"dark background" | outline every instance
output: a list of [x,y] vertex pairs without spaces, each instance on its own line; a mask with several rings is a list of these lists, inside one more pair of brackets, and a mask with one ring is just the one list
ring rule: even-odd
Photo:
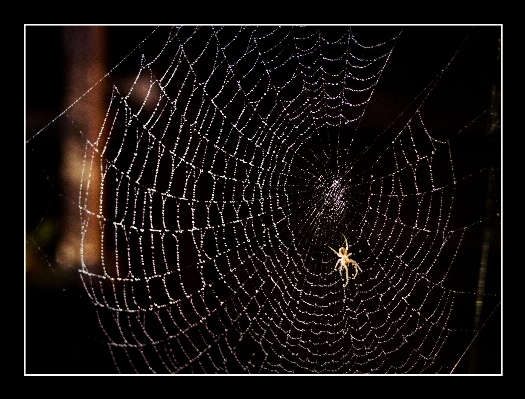
[[[73,373],[88,374],[116,373],[116,369],[92,303],[87,296],[75,266],[67,268],[59,267],[46,254],[53,254],[54,242],[44,242],[39,250],[35,250],[32,242],[26,240],[29,252],[37,259],[36,266],[25,268],[25,372],[29,374]],[[391,103],[390,96],[400,96],[406,98],[396,100],[401,104],[414,99],[421,89],[422,82],[428,82],[444,67],[443,60],[448,60],[469,27],[444,30],[439,27],[411,27],[395,47],[391,63],[385,73],[383,91],[374,106],[383,108],[381,113],[374,112],[381,124],[391,120],[401,112]],[[70,32],[65,32],[63,27],[27,26],[26,34],[26,138],[31,137],[65,109],[63,89],[66,85],[67,71],[64,65],[64,41]],[[53,123],[45,131],[46,139],[38,142],[33,140],[26,153],[26,235],[31,236],[44,216],[59,223],[62,200],[59,187],[51,186],[48,182],[58,180],[58,165],[52,161],[59,159],[58,146],[61,124]],[[502,373],[500,346],[501,319],[497,313],[483,329],[471,349],[476,351],[475,373]],[[109,59],[107,65],[115,65],[152,31],[154,27],[110,27],[107,32]],[[473,354],[468,350],[456,369],[456,373],[466,373]],[[497,53],[497,33],[491,32],[491,39],[482,42],[494,46],[494,54]],[[485,77],[499,83],[499,71],[495,67],[493,76]],[[424,36],[417,34],[416,29],[427,29]],[[50,158],[44,159],[41,154],[48,154]],[[407,81],[413,82],[413,86],[406,86]],[[473,67],[465,62],[466,69]],[[38,152],[32,151],[38,144]]]

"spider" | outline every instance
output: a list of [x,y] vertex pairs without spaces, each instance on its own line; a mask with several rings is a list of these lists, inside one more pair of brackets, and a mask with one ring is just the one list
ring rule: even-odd
[[356,261],[350,258],[353,254],[348,252],[348,243],[346,238],[343,234],[345,241],[346,247],[340,247],[338,252],[329,246],[328,246],[339,258],[336,263],[335,269],[337,270],[339,264],[339,270],[342,277],[342,271],[344,267],[346,274],[346,281],[344,287],[348,284],[349,278],[348,271],[348,267],[351,263],[353,265],[355,272],[352,278],[356,278],[358,271],[362,271]]

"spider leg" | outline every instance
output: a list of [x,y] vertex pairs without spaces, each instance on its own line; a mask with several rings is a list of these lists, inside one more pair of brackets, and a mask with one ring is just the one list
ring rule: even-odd
[[340,260],[339,259],[336,261],[335,270],[337,270],[339,263],[340,265]]
[[358,274],[358,270],[362,272],[362,271],[357,262],[353,260],[351,260],[352,265],[354,266],[355,272],[353,276],[354,279]]
[[330,248],[335,254],[339,256],[339,253],[329,246],[327,247]]
[[346,247],[345,247],[348,253],[348,246],[349,246],[346,238],[343,233],[343,236],[345,240]]
[[346,283],[345,281],[344,287],[346,287],[347,283],[348,285],[349,277],[348,272],[348,268],[346,265],[345,270],[346,268]]

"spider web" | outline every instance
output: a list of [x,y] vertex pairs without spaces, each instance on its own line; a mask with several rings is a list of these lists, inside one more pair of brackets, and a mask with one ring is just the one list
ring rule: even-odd
[[[78,199],[69,196],[81,212],[78,225],[82,232],[80,277],[95,310],[116,368],[121,373],[452,373],[488,323],[501,312],[499,102],[498,27],[190,26],[151,28],[153,32],[103,78],[113,84],[103,122],[95,141],[86,137],[71,116],[74,109],[87,106],[89,91],[49,124],[63,122],[68,135],[81,136],[86,146]],[[347,283],[336,268],[337,256],[329,249],[344,245],[343,234],[362,271]],[[95,260],[86,257],[85,236],[95,227],[101,244]],[[28,151],[50,138],[48,125],[26,141]],[[132,71],[132,80],[123,81],[124,70]]]

